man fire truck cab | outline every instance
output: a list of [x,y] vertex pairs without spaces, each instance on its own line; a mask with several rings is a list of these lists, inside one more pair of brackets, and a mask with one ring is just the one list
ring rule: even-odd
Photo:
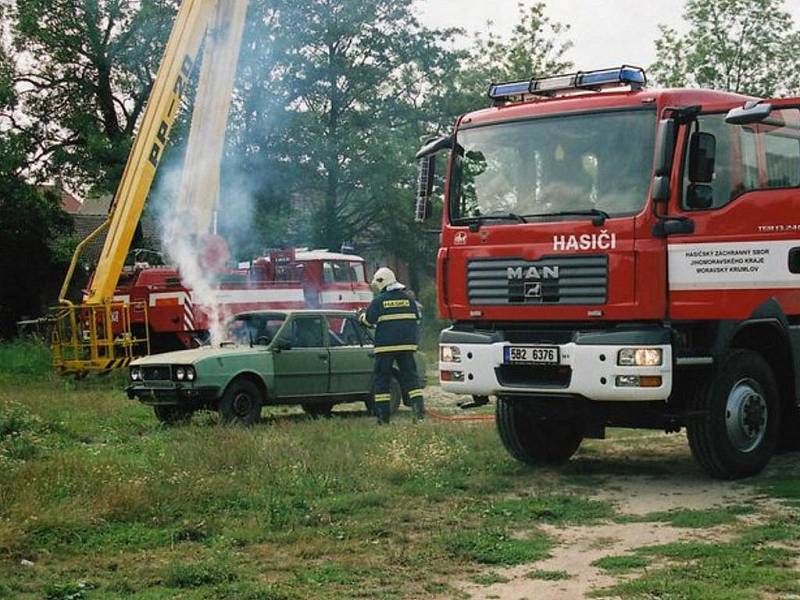
[[626,67],[490,86],[494,106],[459,117],[452,135],[433,140],[419,151],[418,221],[429,213],[436,152],[449,151],[437,272],[438,309],[453,325],[440,334],[440,383],[446,391],[477,396],[496,395],[496,418],[500,439],[513,458],[534,464],[568,461],[584,438],[602,438],[607,426],[650,428],[676,432],[685,426],[692,453],[706,472],[717,478],[739,478],[759,473],[779,445],[797,444],[800,350],[800,99],[760,100],[730,93],[692,89],[648,90],[643,69]]

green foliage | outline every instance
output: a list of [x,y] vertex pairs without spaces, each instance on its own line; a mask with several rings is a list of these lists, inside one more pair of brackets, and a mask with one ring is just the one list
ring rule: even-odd
[[26,94],[19,107],[34,121],[30,126],[20,125],[16,128],[39,141],[38,159],[48,158],[47,174],[61,174],[94,186],[99,191],[113,190],[125,164],[133,135],[172,24],[177,0],[146,0],[142,2],[66,0],[54,3],[49,0],[18,0],[10,13],[15,49],[29,56],[14,78],[31,87],[33,93]]
[[18,339],[13,341],[0,343],[0,376],[23,376],[46,377],[51,371],[52,363],[50,349],[42,341],[26,339]]
[[796,30],[792,16],[784,10],[785,0],[687,0],[683,15],[689,29],[682,36],[672,28],[661,26],[661,38],[656,41],[657,59],[650,69],[651,76],[661,85],[671,87],[693,86],[724,90],[762,97],[800,92],[800,31]]
[[548,552],[553,545],[553,541],[546,535],[539,533],[534,533],[525,538],[516,538],[501,530],[492,529],[460,531],[445,538],[445,548],[453,557],[465,559],[484,564],[515,565],[540,560],[549,556]]

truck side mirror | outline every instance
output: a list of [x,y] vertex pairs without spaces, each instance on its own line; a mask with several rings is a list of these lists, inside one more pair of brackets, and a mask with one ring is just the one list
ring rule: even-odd
[[690,182],[707,184],[712,182],[714,173],[715,165],[716,140],[714,135],[709,133],[696,131],[692,135],[690,140],[689,159],[689,171],[688,176]]
[[652,188],[652,197],[654,201],[665,202],[669,199],[669,175],[671,170],[675,144],[676,124],[675,119],[669,119],[661,119],[658,125],[655,148],[654,169],[654,176]]
[[688,187],[687,191],[686,204],[690,210],[705,210],[713,207],[713,190],[712,186],[705,183],[691,183]]
[[415,222],[422,223],[428,219],[432,211],[432,203],[431,199],[435,175],[436,155],[431,154],[418,159],[418,170],[417,189],[415,209]]
[[761,122],[768,117],[772,109],[772,105],[768,103],[756,101],[748,101],[742,107],[731,109],[727,114],[725,119],[726,123],[734,125],[741,125]]

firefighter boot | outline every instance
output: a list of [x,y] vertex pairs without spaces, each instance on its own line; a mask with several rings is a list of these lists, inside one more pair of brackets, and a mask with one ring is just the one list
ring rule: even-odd
[[377,422],[379,425],[384,424],[389,424],[390,420],[391,410],[390,402],[375,402],[375,411],[377,418]]
[[422,397],[412,398],[411,402],[414,420],[423,420],[425,412],[424,404],[424,400]]

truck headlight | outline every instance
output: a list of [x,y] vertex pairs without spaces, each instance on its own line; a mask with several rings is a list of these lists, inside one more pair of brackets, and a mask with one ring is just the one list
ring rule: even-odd
[[130,368],[129,374],[132,381],[142,381],[142,367],[134,366]]
[[184,367],[177,367],[175,371],[175,375],[177,380],[179,381],[183,381],[186,377],[186,371]]
[[617,362],[618,366],[640,366],[649,367],[662,365],[663,357],[663,351],[659,348],[623,348],[618,353],[618,358]]
[[440,361],[450,363],[461,363],[461,352],[460,347],[456,346],[440,345]]
[[187,366],[186,369],[186,379],[189,381],[194,381],[196,377],[196,373],[194,368],[191,366]]

